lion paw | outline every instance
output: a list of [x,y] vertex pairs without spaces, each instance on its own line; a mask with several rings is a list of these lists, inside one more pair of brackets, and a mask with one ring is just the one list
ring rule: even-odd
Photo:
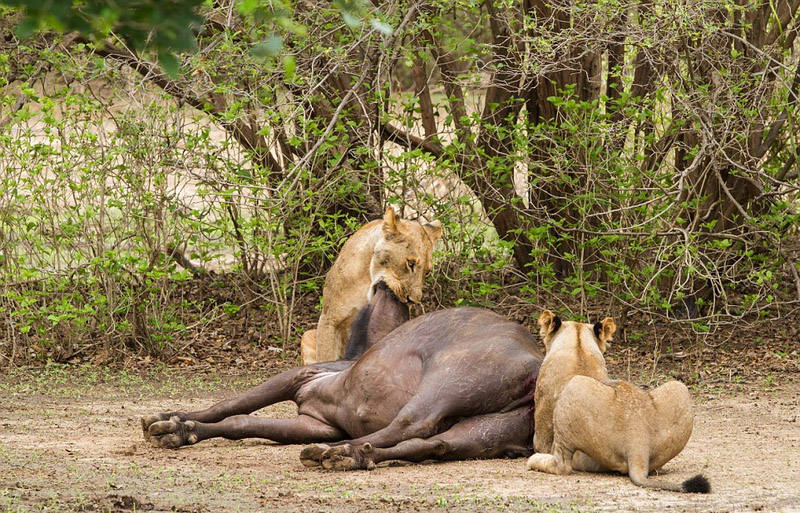
[[553,459],[552,455],[539,453],[531,455],[527,461],[527,470],[536,470],[543,471],[547,467],[549,462]]
[[561,457],[557,457],[553,455],[544,453],[538,453],[531,455],[527,462],[527,466],[528,470],[533,470],[558,475],[566,475],[571,473],[572,469],[569,463],[569,459],[565,462]]
[[[195,444],[198,440],[198,436],[194,432],[197,424],[193,421],[183,421],[179,416],[175,415],[167,420],[156,421],[149,424],[145,438],[149,440],[153,446],[158,447],[176,449],[182,446]],[[142,419],[143,428],[146,420]]]

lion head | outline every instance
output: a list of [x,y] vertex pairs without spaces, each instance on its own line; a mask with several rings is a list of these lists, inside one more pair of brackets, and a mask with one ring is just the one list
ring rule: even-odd
[[540,329],[540,335],[545,344],[546,353],[549,353],[554,341],[562,335],[569,333],[569,340],[574,341],[579,341],[583,339],[595,342],[601,353],[604,353],[616,330],[616,325],[611,317],[607,317],[601,321],[594,324],[583,323],[571,321],[562,322],[560,318],[548,310],[547,310],[540,315],[538,322]]
[[434,244],[442,235],[441,223],[437,220],[427,224],[422,224],[400,219],[391,206],[386,209],[383,219],[382,236],[376,244],[370,266],[371,285],[368,294],[368,301],[372,297],[376,285],[382,280],[401,301],[408,303],[421,303],[424,279],[432,270],[432,255]]

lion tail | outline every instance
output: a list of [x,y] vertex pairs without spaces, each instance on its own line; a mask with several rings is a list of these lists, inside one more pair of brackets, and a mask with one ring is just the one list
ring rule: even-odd
[[697,474],[697,475],[687,480],[682,483],[682,491],[688,493],[705,493],[703,494],[711,493],[711,486],[709,480],[701,474]]
[[706,477],[701,474],[699,474],[681,483],[672,483],[649,478],[645,475],[635,475],[635,473],[631,473],[630,476],[632,482],[638,486],[663,489],[671,491],[687,493],[711,493],[711,488],[710,483]]

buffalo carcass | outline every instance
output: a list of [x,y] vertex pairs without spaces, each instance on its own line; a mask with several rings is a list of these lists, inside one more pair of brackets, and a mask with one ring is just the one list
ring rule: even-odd
[[[408,321],[408,307],[396,299],[388,288],[379,284],[371,301],[354,324],[348,350],[349,357],[364,349],[357,359],[320,363],[288,370],[237,397],[219,402],[207,409],[190,413],[173,412],[151,415],[142,419],[144,434],[155,446],[175,448],[218,436],[230,439],[263,438],[282,443],[327,443],[304,448],[300,456],[304,464],[332,469],[363,469],[385,460],[425,461],[527,456],[532,453],[534,394],[535,382],[543,358],[531,333],[522,326],[488,310],[468,307],[439,310]],[[258,418],[247,414],[263,407],[290,399],[298,405],[298,416],[286,419]]]

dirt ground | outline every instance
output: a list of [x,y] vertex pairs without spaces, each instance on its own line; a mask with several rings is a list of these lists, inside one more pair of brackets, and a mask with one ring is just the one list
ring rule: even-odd
[[[795,373],[780,374],[752,383],[731,383],[725,387],[694,388],[696,402],[694,434],[685,450],[662,470],[663,477],[678,481],[700,472],[710,477],[714,493],[706,496],[642,490],[621,476],[580,474],[558,477],[526,471],[524,459],[415,464],[387,463],[372,471],[336,472],[304,468],[299,461],[300,446],[280,446],[260,441],[211,441],[175,451],[152,448],[142,439],[139,416],[168,408],[198,409],[267,378],[255,372],[220,375],[208,369],[183,370],[165,367],[143,373],[75,367],[50,366],[0,372],[0,509],[4,512],[29,511],[338,511],[672,511],[800,511],[800,393]],[[293,414],[294,404],[283,403],[258,412],[266,416],[285,416]]]

